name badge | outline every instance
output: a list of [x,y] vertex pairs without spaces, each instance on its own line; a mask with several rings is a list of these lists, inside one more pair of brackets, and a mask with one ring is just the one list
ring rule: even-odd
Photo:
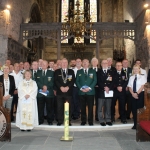
[[112,77],[110,76],[108,76],[107,81],[112,81]]
[[89,74],[89,77],[92,78],[93,78],[93,74]]
[[68,75],[68,77],[67,77],[70,82],[72,79],[72,75]]
[[51,81],[51,78],[53,77],[48,77],[48,81]]
[[122,80],[125,80],[125,76],[122,76]]

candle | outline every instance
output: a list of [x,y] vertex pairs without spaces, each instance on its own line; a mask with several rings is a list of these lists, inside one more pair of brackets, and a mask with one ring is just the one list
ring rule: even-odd
[[64,105],[64,128],[65,126],[64,135],[64,139],[69,140],[69,104],[67,101]]

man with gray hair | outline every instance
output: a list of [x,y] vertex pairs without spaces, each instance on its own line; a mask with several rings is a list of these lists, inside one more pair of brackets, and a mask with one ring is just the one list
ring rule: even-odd
[[[98,121],[99,121],[98,116],[98,95],[99,97],[98,92],[99,94],[98,84],[96,84],[95,89],[95,120]],[[93,70],[97,71],[96,72],[96,76],[97,74],[100,69],[98,67],[98,60],[95,56],[93,59],[92,57],[91,63]]]
[[114,73],[116,70],[116,68],[112,66],[113,62],[113,59],[111,58],[107,58],[108,65],[108,69],[112,72]]
[[[98,81],[99,94],[98,105],[98,113],[99,121],[101,126],[106,126],[106,124],[110,126],[112,126],[111,119],[111,110],[112,96],[109,96],[110,89],[111,90],[113,90],[113,81],[114,79],[113,72],[111,72],[108,68],[108,61],[106,60],[102,60],[101,64],[102,68],[98,71],[98,79],[97,77]],[[104,109],[104,114],[103,112]]]

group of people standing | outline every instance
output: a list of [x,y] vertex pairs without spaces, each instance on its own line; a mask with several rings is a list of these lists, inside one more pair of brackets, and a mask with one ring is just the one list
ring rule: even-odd
[[[107,125],[112,126],[115,121],[115,107],[117,99],[119,103],[119,113],[122,124],[127,124],[127,119],[130,119],[131,111],[132,111],[134,121],[134,125],[132,129],[136,129],[137,109],[144,107],[144,85],[147,81],[147,74],[145,70],[141,68],[141,61],[137,59],[132,69],[128,67],[128,61],[126,58],[121,62],[116,62],[115,67],[112,66],[112,58],[108,58],[101,61],[101,67],[98,69],[98,59],[94,57],[91,61],[91,65],[88,59],[80,60],[82,59],[71,60],[69,67],[68,59],[64,58],[61,60],[57,60],[57,62],[51,61],[49,63],[45,60],[40,59],[37,61],[33,61],[31,67],[28,62],[22,62],[12,65],[10,60],[6,60],[5,64],[0,72],[0,80],[3,84],[3,106],[11,110],[11,120],[14,121],[14,105],[17,110],[16,115],[16,126],[20,128],[22,132],[26,130],[31,131],[33,127],[44,123],[45,115],[47,120],[48,125],[53,125],[54,119],[57,120],[57,125],[59,126],[63,124],[64,118],[64,103],[69,101],[69,124],[71,127],[71,119],[79,119],[81,116],[81,125],[84,126],[87,122],[91,127],[93,124],[93,120],[99,121],[99,122],[102,127]],[[93,113],[93,108],[95,102],[95,113]],[[88,108],[88,112],[86,114],[86,107]]]

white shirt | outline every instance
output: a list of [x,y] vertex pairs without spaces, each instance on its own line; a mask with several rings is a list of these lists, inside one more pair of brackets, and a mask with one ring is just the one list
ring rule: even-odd
[[87,69],[83,68],[84,74],[86,69],[87,73],[88,75],[88,67]]
[[97,67],[93,67],[93,71],[94,69],[97,73],[98,69]]
[[4,74],[3,73],[0,69],[0,75]]
[[75,76],[75,78],[78,70],[82,69],[82,67],[79,69],[76,67],[73,69]]
[[4,79],[4,87],[5,91],[4,92],[4,96],[10,95],[9,94],[10,82],[8,77],[8,79]]
[[39,67],[39,70],[42,70],[42,67]]
[[15,88],[18,89],[19,82],[23,80],[23,76],[21,72],[19,71],[16,75],[16,73],[13,69],[13,72],[9,74],[12,75],[14,77],[15,83]]
[[54,71],[53,68],[48,68],[48,70]]
[[[137,91],[136,92],[140,89],[142,85],[144,85],[147,81],[145,78],[145,76],[137,74],[136,88]],[[127,86],[131,88],[133,91],[133,84],[135,77],[135,75],[132,75],[129,79],[129,81]],[[143,90],[144,92],[144,89]]]
[[42,70],[42,76],[44,71],[45,71],[45,76],[47,72],[47,68],[46,70]]
[[[82,69],[82,67],[79,69],[76,67],[72,70],[74,71],[75,78],[77,73],[78,70]],[[74,82],[74,86],[77,87],[75,83]]]
[[141,75],[145,76],[145,77],[147,81],[147,74],[146,70],[145,70],[141,68],[140,67]]
[[107,74],[107,70],[108,69],[103,69],[103,73],[104,71],[105,70]]

